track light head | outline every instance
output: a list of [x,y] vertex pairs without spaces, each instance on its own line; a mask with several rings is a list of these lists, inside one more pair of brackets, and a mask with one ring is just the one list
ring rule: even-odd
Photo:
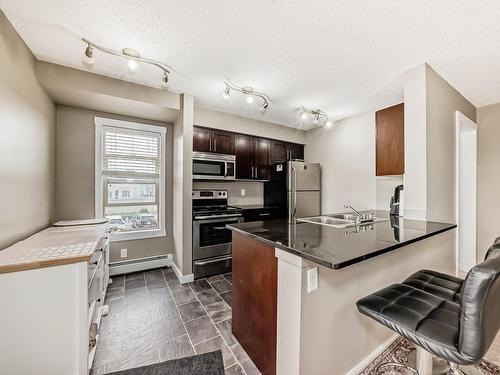
[[262,113],[266,112],[269,106],[269,104],[268,100],[263,99],[265,100],[264,101],[260,109],[261,113]]
[[303,110],[300,114],[301,119],[303,120],[307,120],[308,116],[309,115],[305,112]]
[[168,85],[169,79],[167,72],[164,72],[161,77],[162,85],[165,89]]
[[320,118],[319,114],[315,114],[313,118],[312,123],[316,125],[319,123]]
[[331,125],[333,125],[331,121],[327,120],[325,124],[326,127],[329,128],[333,126]]
[[248,104],[252,104],[254,101],[254,100],[253,96],[249,95],[246,96],[246,101]]
[[229,97],[230,92],[230,88],[229,85],[226,84],[226,87],[224,91],[222,96],[224,99],[228,99]]
[[91,46],[89,42],[85,50],[85,55],[84,60],[86,64],[92,65],[94,62],[94,50],[92,46]]

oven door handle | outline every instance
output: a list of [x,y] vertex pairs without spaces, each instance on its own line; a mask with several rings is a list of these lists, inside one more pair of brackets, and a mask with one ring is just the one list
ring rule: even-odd
[[232,259],[232,256],[230,255],[228,256],[227,256],[216,258],[210,260],[202,261],[194,261],[195,265],[197,265],[201,266],[209,264],[214,263],[221,261],[230,260]]
[[216,230],[226,230],[226,227],[224,226],[214,226],[213,229]]
[[195,216],[194,218],[195,220],[216,219],[235,218],[241,217],[243,215],[241,214],[231,214],[229,215],[225,215],[207,216]]

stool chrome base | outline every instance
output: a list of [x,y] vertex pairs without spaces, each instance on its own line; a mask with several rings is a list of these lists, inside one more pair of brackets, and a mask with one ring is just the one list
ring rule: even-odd
[[460,371],[459,365],[455,363],[448,362],[448,365],[450,370],[450,374],[453,375],[466,375],[461,369]]
[[375,374],[378,375],[380,374],[380,369],[387,366],[397,367],[406,369],[416,375],[419,375],[418,371],[415,369],[409,366],[405,365],[395,362],[388,362],[378,366],[375,371]]

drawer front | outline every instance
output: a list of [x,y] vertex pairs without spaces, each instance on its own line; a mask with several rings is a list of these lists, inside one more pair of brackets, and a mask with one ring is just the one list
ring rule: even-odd
[[244,221],[246,222],[271,220],[276,218],[276,210],[272,208],[262,208],[264,209],[259,209],[245,210],[244,213]]

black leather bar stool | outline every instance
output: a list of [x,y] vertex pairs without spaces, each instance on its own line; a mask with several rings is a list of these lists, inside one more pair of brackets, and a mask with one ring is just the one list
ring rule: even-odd
[[[358,301],[357,306],[359,311],[396,332],[432,354],[447,361],[452,375],[464,374],[458,366],[475,364],[484,356],[500,328],[500,236],[487,252],[485,261],[472,268],[464,280],[453,276],[427,270],[419,271],[400,284],[394,284]],[[417,373],[415,369],[410,370]]]

